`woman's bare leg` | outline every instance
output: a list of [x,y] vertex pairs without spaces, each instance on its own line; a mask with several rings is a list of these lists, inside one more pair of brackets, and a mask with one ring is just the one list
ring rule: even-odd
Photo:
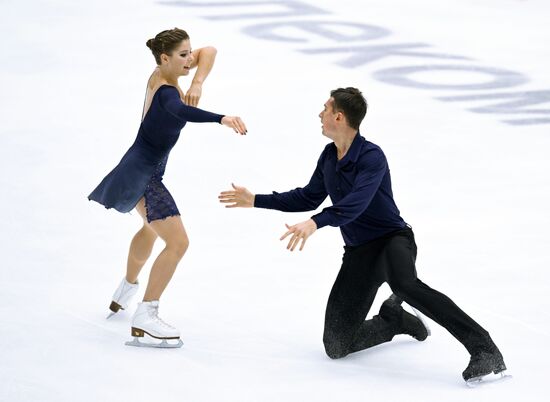
[[155,242],[158,236],[156,233],[147,222],[144,201],[143,197],[138,203],[136,207],[137,210],[144,220],[144,225],[135,235],[132,240],[129,251],[127,263],[127,267],[126,280],[130,283],[136,283],[139,274],[142,268],[151,254]]
[[[136,207],[138,212],[142,217],[144,221],[144,227],[153,231],[155,238],[158,236],[164,240],[166,246],[153,263],[143,301],[148,301],[159,300],[162,294],[172,277],[177,265],[185,253],[189,245],[189,241],[180,216],[175,216],[160,220],[157,220],[147,223],[146,211],[144,198],[142,198]],[[149,249],[144,248],[139,251],[138,261],[144,261],[139,268],[140,270],[147,258],[151,253],[153,240],[150,245]],[[145,258],[140,260],[139,256],[144,257],[146,254]]]
[[156,259],[152,267],[148,283],[143,300],[148,301],[159,300],[162,294],[172,277],[177,265],[184,255],[189,245],[189,241],[181,219],[178,215],[161,220],[157,220],[150,223],[151,226],[155,231],[165,242],[166,246]]
[[184,255],[189,245],[189,241],[180,216],[174,216],[160,220],[156,220],[150,223],[151,228],[165,241],[166,245],[153,264],[144,296],[143,301],[148,301],[159,300],[162,294],[172,277],[177,265]]

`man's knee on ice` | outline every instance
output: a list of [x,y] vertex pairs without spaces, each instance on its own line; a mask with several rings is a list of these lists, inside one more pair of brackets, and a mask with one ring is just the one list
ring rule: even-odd
[[325,349],[326,355],[332,359],[337,359],[345,357],[349,354],[349,346],[345,344],[339,340],[334,336],[329,335],[325,333],[323,341]]

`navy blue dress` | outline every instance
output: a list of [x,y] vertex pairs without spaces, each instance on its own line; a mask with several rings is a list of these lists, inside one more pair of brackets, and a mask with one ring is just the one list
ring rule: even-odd
[[135,208],[139,200],[144,196],[148,222],[180,214],[172,197],[162,182],[162,178],[164,173],[169,153],[178,140],[181,130],[187,122],[215,122],[220,123],[223,116],[184,104],[176,87],[166,84],[159,87],[153,97],[150,107],[141,124],[135,141],[122,158],[118,165],[107,175],[88,197],[108,208],[113,208],[120,212],[128,212]]

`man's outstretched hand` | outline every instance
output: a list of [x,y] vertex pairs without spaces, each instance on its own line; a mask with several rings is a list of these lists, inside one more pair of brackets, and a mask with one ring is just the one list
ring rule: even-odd
[[232,183],[233,191],[222,191],[218,197],[220,202],[220,203],[229,204],[224,207],[229,208],[242,207],[249,208],[254,206],[254,201],[255,195],[248,190],[244,187],[237,186]]
[[[307,240],[317,229],[317,224],[311,219],[291,226],[285,224],[287,231],[280,239],[281,241],[291,235],[287,248],[288,250],[292,251],[301,243],[299,250],[302,251]],[[238,207],[249,208],[254,207],[255,195],[245,188],[231,183],[233,190],[221,192],[218,197],[220,203],[226,204],[225,208],[234,208]]]
[[307,239],[317,230],[317,226],[315,222],[311,219],[291,226],[285,224],[288,230],[280,239],[282,241],[288,236],[292,235],[287,246],[287,250],[293,251],[301,240],[302,242],[299,251],[303,250]]

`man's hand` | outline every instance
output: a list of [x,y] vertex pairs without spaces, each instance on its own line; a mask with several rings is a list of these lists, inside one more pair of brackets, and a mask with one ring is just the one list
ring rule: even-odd
[[222,191],[218,197],[221,203],[231,204],[224,207],[228,208],[243,207],[248,208],[253,207],[254,203],[255,195],[248,190],[244,187],[236,186],[232,183],[233,191]]
[[291,226],[285,224],[288,230],[280,239],[282,241],[287,237],[292,234],[292,235],[287,246],[287,250],[293,251],[300,241],[301,239],[302,241],[299,251],[303,250],[307,239],[317,230],[317,226],[315,222],[311,219]]
[[184,100],[185,104],[195,107],[197,107],[202,93],[202,84],[193,82],[190,87],[186,93],[184,97]]

